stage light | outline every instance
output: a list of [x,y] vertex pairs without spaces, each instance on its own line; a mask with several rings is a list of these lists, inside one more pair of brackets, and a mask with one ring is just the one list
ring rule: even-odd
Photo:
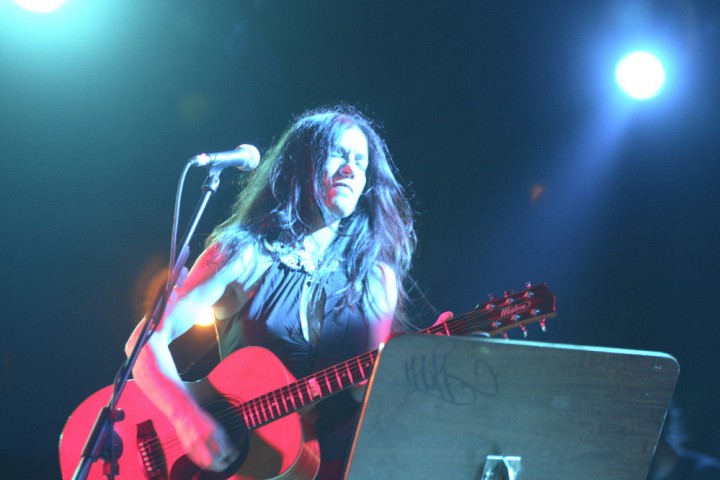
[[615,72],[616,81],[622,90],[624,91],[631,97],[638,100],[647,100],[657,95],[664,83],[666,75],[663,66],[656,56],[648,52],[642,51],[636,51],[626,56],[618,62]]
[[66,0],[15,0],[15,3],[24,9],[30,11],[41,13],[49,13],[60,8],[64,4]]
[[210,307],[199,312],[196,318],[195,325],[205,327],[214,325],[215,321],[214,312]]

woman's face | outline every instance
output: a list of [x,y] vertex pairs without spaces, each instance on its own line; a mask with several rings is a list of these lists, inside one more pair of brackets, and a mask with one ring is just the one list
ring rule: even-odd
[[332,148],[324,169],[323,178],[326,208],[331,218],[325,218],[325,223],[329,225],[334,224],[353,213],[366,184],[366,173],[369,161],[367,138],[358,127],[352,127],[344,132]]

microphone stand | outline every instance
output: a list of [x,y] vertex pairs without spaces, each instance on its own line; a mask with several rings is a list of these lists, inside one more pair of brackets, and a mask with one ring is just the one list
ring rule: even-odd
[[209,174],[202,189],[203,193],[197,209],[192,219],[181,248],[181,252],[169,275],[166,288],[161,287],[156,294],[153,303],[137,341],[131,353],[121,367],[115,380],[113,393],[107,406],[101,409],[82,452],[81,459],[73,476],[73,480],[85,480],[92,466],[99,458],[103,458],[103,475],[112,480],[120,473],[117,459],[122,453],[122,447],[114,434],[114,423],[124,419],[124,414],[122,410],[117,408],[120,397],[126,385],[141,349],[147,342],[156,329],[165,309],[167,302],[167,298],[176,284],[189,255],[189,243],[211,196],[216,192],[220,181],[219,177],[221,168],[214,167],[209,169]]

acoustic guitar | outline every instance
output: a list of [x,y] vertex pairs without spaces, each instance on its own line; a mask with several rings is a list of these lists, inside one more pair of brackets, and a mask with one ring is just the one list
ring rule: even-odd
[[[201,470],[189,460],[178,439],[175,430],[165,417],[131,380],[127,385],[118,404],[124,419],[116,423],[113,438],[109,441],[103,456],[114,455],[119,467],[117,480],[228,480],[291,479],[312,480],[318,472],[321,455],[312,428],[297,411],[369,379],[380,349],[360,355],[301,379],[296,380],[273,353],[261,347],[246,347],[231,354],[218,364],[206,378],[188,384],[195,398],[226,430],[241,452],[240,458],[224,472],[218,473]],[[516,328],[525,329],[526,324],[539,321],[544,331],[544,319],[556,316],[555,297],[544,284],[529,285],[521,292],[506,292],[502,298],[493,298],[472,311],[426,329],[419,333],[439,335],[466,335],[478,333],[494,336]],[[61,473],[64,480],[71,479],[80,460],[84,445],[99,411],[106,406],[112,392],[111,385],[92,394],[75,409],[64,426],[59,447]],[[91,467],[88,479],[104,480],[103,461],[98,461]]]

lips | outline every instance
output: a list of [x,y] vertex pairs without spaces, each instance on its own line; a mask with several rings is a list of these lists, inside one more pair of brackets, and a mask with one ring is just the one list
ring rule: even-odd
[[343,187],[347,189],[351,192],[353,191],[353,188],[349,185],[342,183],[334,183],[333,186],[334,187],[336,188]]

